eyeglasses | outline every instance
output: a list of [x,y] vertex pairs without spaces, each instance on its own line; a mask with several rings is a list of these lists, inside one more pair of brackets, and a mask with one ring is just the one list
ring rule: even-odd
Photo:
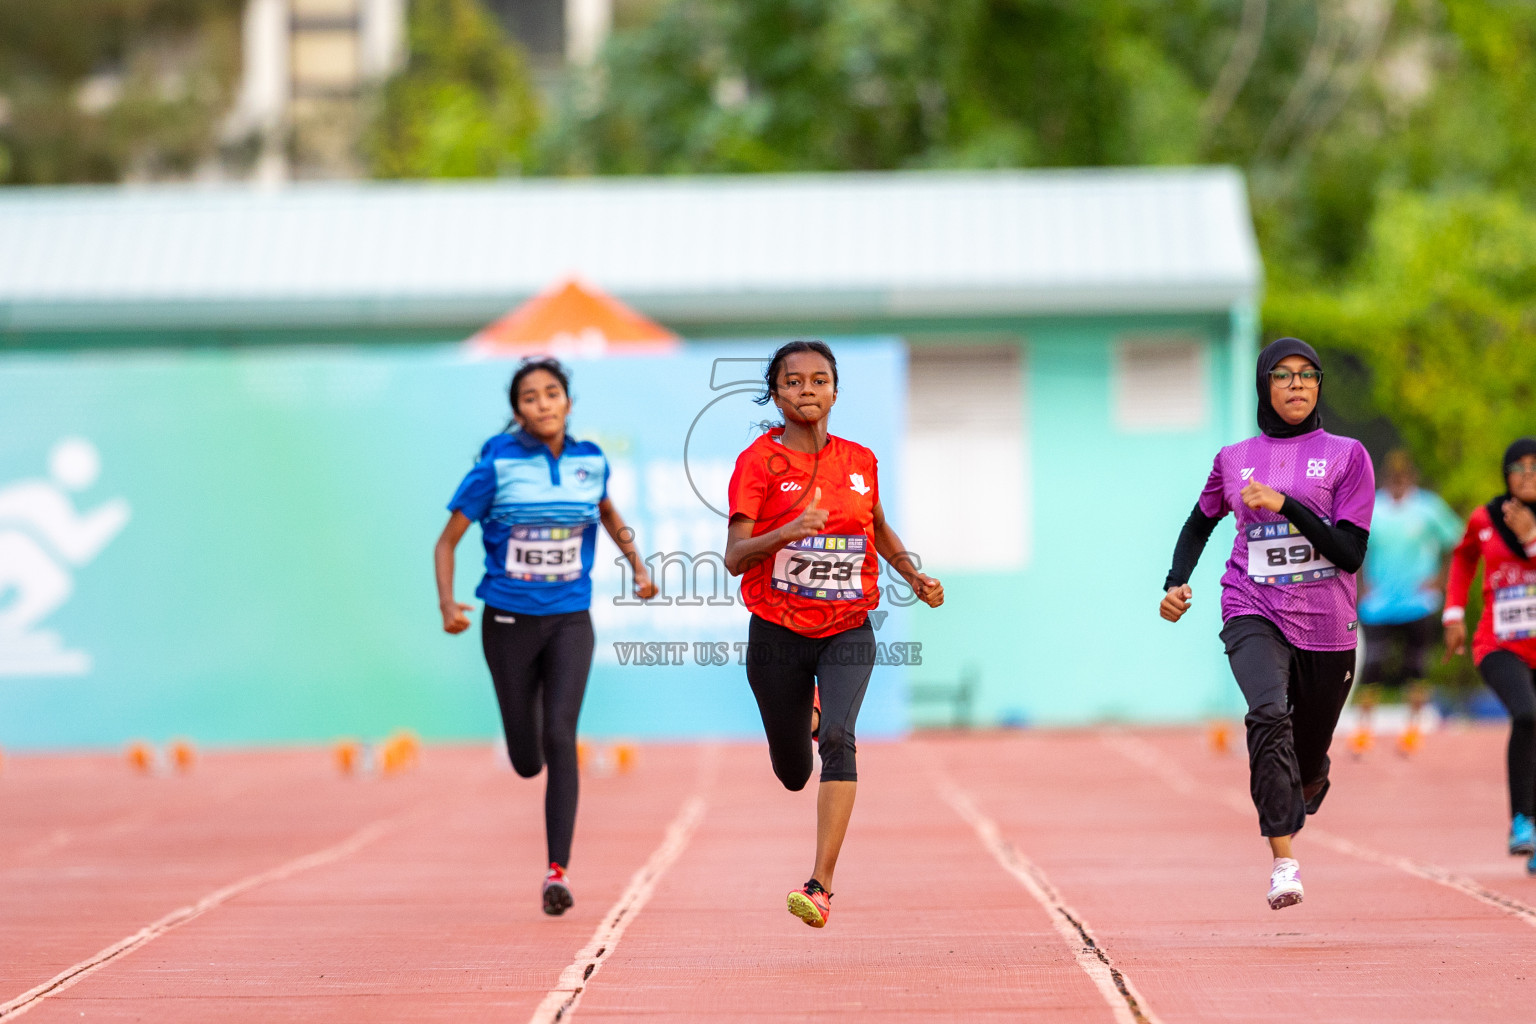
[[1322,371],[1314,369],[1308,369],[1295,372],[1281,368],[1270,371],[1269,376],[1273,385],[1280,387],[1286,387],[1290,385],[1293,377],[1299,378],[1303,389],[1314,389],[1318,387],[1323,376]]
[[1507,476],[1515,476],[1536,475],[1536,464],[1515,463],[1506,467],[1505,471]]

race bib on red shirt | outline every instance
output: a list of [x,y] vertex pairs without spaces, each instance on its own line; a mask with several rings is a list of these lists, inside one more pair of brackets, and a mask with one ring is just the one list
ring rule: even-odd
[[815,600],[858,600],[864,597],[862,574],[865,559],[866,539],[863,535],[847,536],[816,535],[796,541],[777,552],[772,572],[772,587],[776,590]]

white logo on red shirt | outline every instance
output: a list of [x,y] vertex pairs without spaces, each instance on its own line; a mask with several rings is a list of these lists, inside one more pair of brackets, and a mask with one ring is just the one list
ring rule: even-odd
[[854,473],[850,473],[850,488],[861,495],[869,493],[870,489],[865,483],[862,474]]
[[780,484],[781,491],[789,492],[794,491],[803,490],[803,485],[799,483],[791,481],[785,481]]
[[1326,470],[1327,459],[1309,459],[1307,463],[1306,477],[1311,478],[1323,478]]

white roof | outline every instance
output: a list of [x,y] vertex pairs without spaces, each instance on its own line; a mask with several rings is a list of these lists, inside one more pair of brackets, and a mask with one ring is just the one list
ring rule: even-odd
[[431,322],[485,319],[574,273],[665,322],[822,316],[859,317],[992,316],[1158,310],[1224,310],[1255,299],[1262,275],[1241,175],[1229,168],[1191,168],[592,179],[520,179],[472,182],[304,184],[272,189],[221,186],[28,188],[0,190],[0,329],[147,327],[196,324],[283,325]]

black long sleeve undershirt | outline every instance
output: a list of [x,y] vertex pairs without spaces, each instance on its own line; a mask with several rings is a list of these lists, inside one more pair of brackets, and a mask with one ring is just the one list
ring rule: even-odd
[[[1369,532],[1346,520],[1330,526],[1303,504],[1286,496],[1280,514],[1293,523],[1324,557],[1345,572],[1356,573],[1363,563],[1368,543]],[[1187,583],[1220,517],[1213,518],[1204,514],[1197,503],[1181,530],[1173,555],[1172,565],[1165,579],[1164,591]]]
[[1341,570],[1350,573],[1356,573],[1363,563],[1368,543],[1368,531],[1347,520],[1329,526],[1308,507],[1286,495],[1280,513],[1298,528],[1313,545],[1315,549]]
[[1197,502],[1181,530],[1174,551],[1172,565],[1165,579],[1164,591],[1187,583],[1216,525],[1221,519],[1207,516],[1202,512]]

